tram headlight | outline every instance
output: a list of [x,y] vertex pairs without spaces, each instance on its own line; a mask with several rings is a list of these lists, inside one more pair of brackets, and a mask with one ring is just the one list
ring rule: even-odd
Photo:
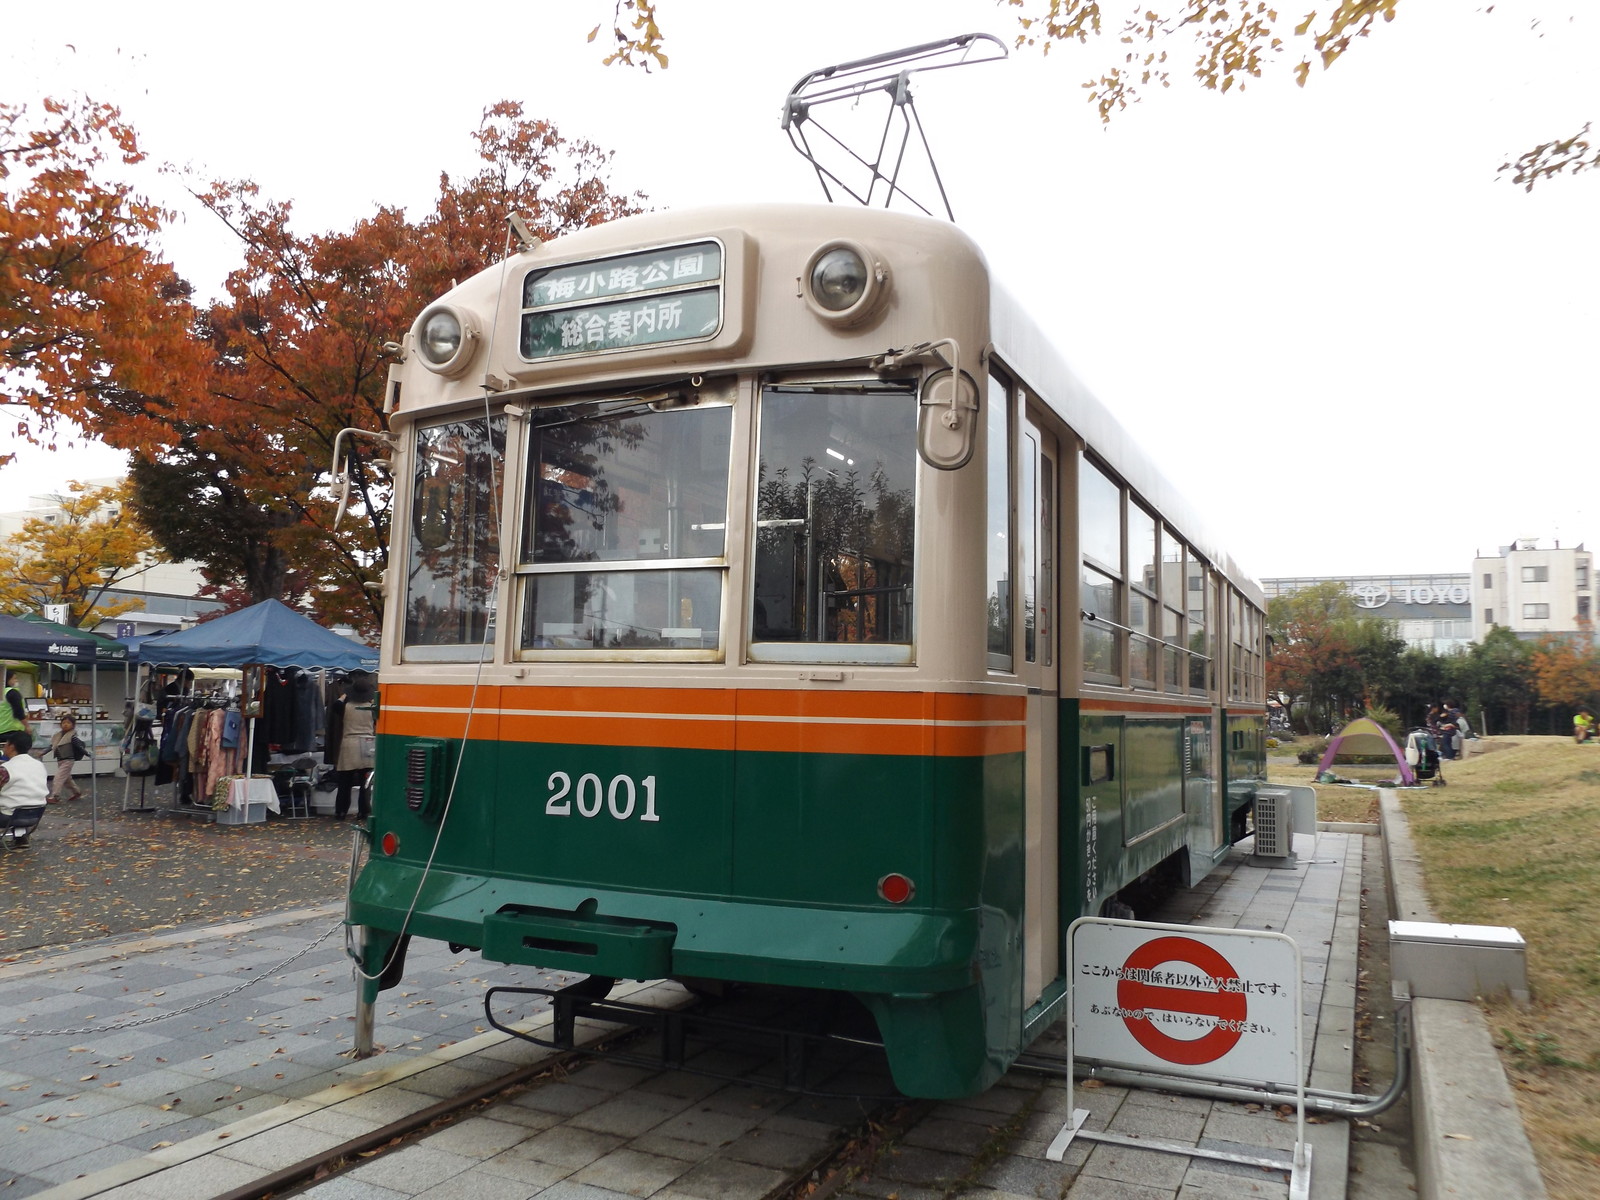
[[426,310],[419,318],[413,328],[415,345],[425,365],[434,372],[449,377],[461,375],[474,357],[478,335],[476,323],[470,314],[453,306],[439,305]]
[[811,284],[813,293],[820,305],[832,312],[844,311],[858,302],[865,293],[868,280],[867,265],[855,251],[847,247],[839,247],[827,251],[816,261],[811,270]]
[[805,269],[803,293],[807,303],[814,313],[831,323],[848,326],[860,323],[874,316],[881,310],[889,292],[889,273],[887,265],[863,246],[850,242],[835,241],[826,244],[813,253]]

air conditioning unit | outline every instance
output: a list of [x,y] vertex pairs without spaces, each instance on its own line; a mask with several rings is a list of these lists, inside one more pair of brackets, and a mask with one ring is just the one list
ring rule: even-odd
[[1296,864],[1296,856],[1293,849],[1294,817],[1293,794],[1286,788],[1261,787],[1257,789],[1254,804],[1255,851],[1251,859],[1252,865],[1280,868],[1293,868]]

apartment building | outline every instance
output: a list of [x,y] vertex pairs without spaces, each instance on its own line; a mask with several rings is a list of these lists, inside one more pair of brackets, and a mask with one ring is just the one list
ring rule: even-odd
[[1547,634],[1594,637],[1594,554],[1581,544],[1569,547],[1525,537],[1499,549],[1496,555],[1475,557],[1472,578],[1473,639],[1481,639],[1491,627],[1500,626],[1513,630],[1520,638],[1531,640]]

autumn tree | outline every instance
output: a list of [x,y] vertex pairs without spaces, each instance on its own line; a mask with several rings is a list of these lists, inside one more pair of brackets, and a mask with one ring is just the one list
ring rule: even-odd
[[[171,353],[185,340],[188,287],[153,249],[153,240],[170,215],[113,179],[116,170],[143,160],[134,133],[114,107],[85,99],[69,102],[45,99],[37,110],[0,103],[0,381],[6,401],[24,407],[35,420],[18,420],[14,436],[50,444],[63,419],[76,422],[114,410],[136,411],[139,404],[108,368],[112,359],[157,358]],[[0,464],[13,457],[0,452]]]
[[1535,645],[1529,660],[1540,699],[1547,705],[1571,710],[1579,707],[1600,705],[1600,651],[1594,642],[1592,622],[1581,620],[1578,635],[1565,637],[1545,635]]
[[1359,651],[1362,635],[1353,600],[1338,582],[1328,582],[1270,599],[1268,609],[1268,631],[1273,640],[1272,652],[1267,664],[1267,691],[1285,694],[1306,705],[1309,728],[1315,733],[1331,728],[1348,709],[1363,706],[1365,686]]
[[163,559],[151,534],[135,516],[128,503],[132,485],[125,483],[108,487],[88,487],[75,481],[61,498],[59,512],[27,519],[21,532],[0,548],[0,609],[13,614],[38,613],[48,604],[68,604],[70,624],[86,630],[140,606],[138,600],[105,601],[105,592]]
[[303,593],[321,616],[373,635],[379,625],[381,596],[364,585],[380,578],[385,562],[390,484],[371,460],[357,468],[353,514],[337,532],[331,527],[335,506],[325,487],[335,437],[344,426],[380,431],[388,351],[428,300],[506,253],[509,215],[518,213],[541,239],[638,211],[640,197],[612,193],[606,181],[611,156],[587,142],[564,139],[550,123],[526,117],[520,104],[506,102],[487,109],[475,136],[482,167],[462,180],[442,175],[435,209],[415,222],[397,208],[384,208],[346,230],[306,236],[293,228],[291,204],[266,200],[250,182],[218,183],[196,190],[200,202],[237,237],[244,261],[226,280],[226,296],[207,307],[191,306],[175,321],[184,337],[166,353],[151,357],[140,343],[108,340],[106,375],[121,391],[89,398],[76,416],[88,431],[134,454],[135,506],[171,551],[204,563],[214,591],[239,591],[252,601]]

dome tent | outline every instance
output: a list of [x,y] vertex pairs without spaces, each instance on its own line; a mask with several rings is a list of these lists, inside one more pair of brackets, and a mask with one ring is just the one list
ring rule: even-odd
[[1317,767],[1317,778],[1321,778],[1339,755],[1368,756],[1392,755],[1399,769],[1399,777],[1405,787],[1416,784],[1415,772],[1406,759],[1404,753],[1387,730],[1371,718],[1361,717],[1353,720],[1332,737]]

